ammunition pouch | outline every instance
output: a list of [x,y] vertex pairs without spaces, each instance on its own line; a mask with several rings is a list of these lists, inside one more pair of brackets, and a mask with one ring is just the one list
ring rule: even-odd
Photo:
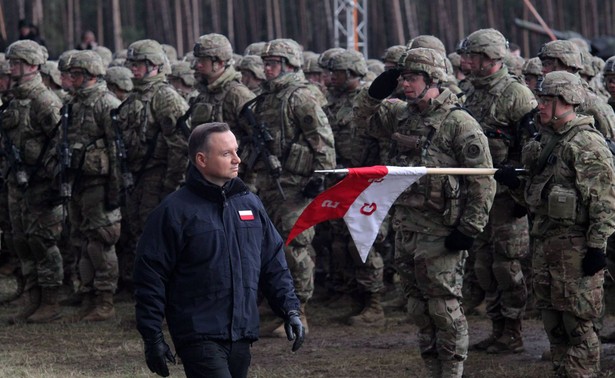
[[284,164],[284,170],[294,174],[306,177],[310,177],[313,172],[313,154],[311,149],[309,146],[296,143],[292,143],[289,149],[287,158]]
[[85,153],[83,156],[83,163],[81,169],[84,175],[92,176],[109,175],[109,158],[106,145],[103,139],[99,139],[85,148]]
[[551,220],[559,224],[566,225],[573,225],[577,224],[577,212],[578,196],[576,190],[573,188],[565,188],[556,184],[551,189],[548,195],[548,215]]

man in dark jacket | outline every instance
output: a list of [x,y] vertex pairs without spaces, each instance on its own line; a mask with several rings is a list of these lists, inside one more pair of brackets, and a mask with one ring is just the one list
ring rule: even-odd
[[275,312],[285,320],[286,332],[289,340],[295,340],[291,350],[295,351],[303,344],[304,328],[300,320],[300,304],[295,293],[292,279],[284,256],[283,241],[270,220],[259,198],[251,192],[237,176],[240,160],[237,155],[238,143],[226,123],[210,123],[196,127],[192,133],[189,142],[190,165],[185,186],[167,197],[149,217],[137,248],[134,276],[137,327],[144,340],[147,365],[154,372],[162,376],[168,376],[167,360],[173,362],[174,358],[163,337],[162,322],[165,317],[176,349],[188,377],[246,377],[250,361],[250,344],[259,338],[259,318],[257,306],[257,290],[261,289]]

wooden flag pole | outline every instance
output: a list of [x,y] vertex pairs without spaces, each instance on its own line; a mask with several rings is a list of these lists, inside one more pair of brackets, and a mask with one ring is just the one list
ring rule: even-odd
[[[498,170],[495,168],[426,168],[426,174],[443,175],[492,175]],[[332,174],[348,173],[348,169],[333,169],[331,170],[315,170],[314,173],[334,173]],[[526,171],[523,169],[516,169],[517,172],[522,173]]]

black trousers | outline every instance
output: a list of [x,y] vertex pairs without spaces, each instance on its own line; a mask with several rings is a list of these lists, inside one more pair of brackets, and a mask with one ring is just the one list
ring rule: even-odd
[[182,362],[186,376],[189,378],[246,378],[251,361],[251,355],[250,351],[251,341],[240,340],[235,342],[225,341],[204,341],[182,348],[177,352]]

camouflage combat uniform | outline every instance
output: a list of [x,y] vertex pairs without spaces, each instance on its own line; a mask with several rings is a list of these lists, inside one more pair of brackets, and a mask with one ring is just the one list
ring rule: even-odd
[[[57,244],[61,234],[64,215],[63,207],[59,201],[57,188],[52,185],[56,167],[51,156],[56,137],[56,126],[60,117],[61,100],[52,92],[46,88],[39,73],[35,72],[32,76],[17,78],[17,82],[12,91],[13,97],[3,115],[2,124],[4,142],[8,139],[17,152],[21,161],[11,164],[11,172],[7,178],[8,194],[8,205],[13,237],[13,244],[21,262],[22,273],[26,279],[25,289],[29,294],[29,304],[12,321],[17,322],[26,320],[40,322],[52,321],[60,316],[57,306],[57,294],[63,279],[62,258]],[[45,57],[40,46],[35,41],[23,40],[11,44],[7,50],[7,59],[18,62],[22,61],[30,65],[39,66],[45,62]],[[5,149],[5,154],[11,153]]]
[[[395,232],[395,260],[408,302],[408,315],[418,327],[420,353],[434,377],[461,377],[468,348],[468,325],[460,305],[463,273],[467,252],[463,250],[450,250],[445,247],[445,240],[455,232],[460,232],[470,238],[478,235],[485,227],[495,191],[495,183],[491,176],[478,176],[426,175],[400,195],[394,205],[393,228]],[[391,165],[403,166],[492,168],[487,140],[478,123],[465,111],[458,107],[457,96],[445,88],[435,97],[430,99],[423,110],[419,110],[418,105],[398,101],[385,107],[380,106],[381,102],[363,92],[360,96],[356,115],[360,119],[372,113],[369,132],[376,137],[397,140],[391,154]],[[438,51],[419,47],[408,52],[402,72],[426,72],[434,84],[445,79],[445,64]]]
[[[489,222],[484,231],[479,236],[469,254],[475,254],[474,270],[480,287],[484,290],[488,316],[492,322],[493,331],[489,338],[473,345],[477,349],[494,353],[508,351],[520,352],[523,348],[521,329],[521,322],[527,299],[527,289],[520,262],[529,252],[528,218],[521,212],[514,214],[515,203],[506,187],[499,186],[489,216]],[[500,61],[501,68],[489,76],[479,76],[473,72],[470,77],[473,87],[467,94],[465,105],[480,124],[489,141],[489,147],[494,167],[500,167],[506,165],[520,165],[520,154],[523,144],[531,135],[523,126],[521,120],[536,107],[536,101],[531,91],[508,73],[508,69],[501,62],[507,52],[507,42],[501,33],[493,29],[481,29],[470,34],[461,44],[460,51],[463,60],[468,54],[479,54],[483,57]]]
[[71,227],[71,244],[77,252],[81,282],[80,292],[85,295],[80,321],[97,321],[109,319],[114,315],[113,295],[117,287],[118,275],[118,260],[114,246],[120,236],[120,181],[114,131],[111,122],[111,110],[117,108],[121,102],[108,89],[102,77],[105,73],[105,68],[99,55],[92,51],[84,50],[74,54],[69,64],[68,70],[79,70],[87,75],[97,79],[94,84],[74,88],[74,95],[69,107],[65,107],[63,126],[67,121],[67,131],[62,127],[60,133],[62,143],[66,140],[71,156],[71,162],[65,173],[72,188],[72,196],[69,201],[68,214]]
[[[361,53],[349,49],[334,55],[329,62],[329,70],[334,74],[338,71],[346,71],[346,81],[342,83],[334,83],[338,94],[337,103],[327,105],[324,109],[328,117],[334,135],[337,166],[343,168],[377,165],[379,161],[377,145],[374,151],[374,141],[361,134],[366,130],[366,121],[353,118],[353,111],[356,97],[361,91],[363,87],[359,80],[367,74],[367,66]],[[384,262],[376,248],[372,247],[365,262],[361,261],[358,251],[351,237],[347,226],[342,219],[330,220],[332,240],[329,277],[334,291],[350,291],[355,284],[364,303],[361,313],[355,316],[350,317],[348,321],[350,325],[365,326],[384,325],[385,319],[380,301],[381,293],[384,288],[383,275]],[[387,223],[378,236],[380,242],[386,237]],[[356,88],[349,88],[348,83],[351,78],[356,81]],[[371,160],[362,154],[372,152]]]
[[[273,140],[267,143],[270,153],[276,157],[282,168],[279,179],[286,198],[284,200],[278,189],[274,178],[261,159],[252,168],[257,174],[259,194],[272,220],[283,237],[287,236],[300,214],[311,200],[303,195],[305,186],[322,184],[323,178],[314,174],[313,170],[324,169],[331,169],[335,167],[335,155],[333,135],[326,116],[314,97],[301,71],[301,49],[295,41],[286,39],[275,39],[266,45],[261,56],[264,60],[268,57],[280,57],[289,69],[293,68],[293,72],[285,72],[263,83],[264,92],[254,104],[254,113],[258,121],[265,124]],[[314,228],[303,232],[285,248],[286,258],[293,277],[296,293],[302,304],[303,311],[314,290],[314,261],[310,255],[311,243],[314,236]],[[307,320],[303,322],[307,331]]]
[[[521,185],[517,192],[518,198],[526,204],[533,219],[531,234],[535,244],[533,260],[534,288],[537,299],[537,307],[542,310],[542,320],[550,342],[553,367],[557,376],[578,377],[596,376],[599,371],[600,343],[592,322],[602,313],[603,297],[604,269],[600,269],[592,274],[587,272],[585,267],[590,250],[597,250],[599,255],[604,253],[608,236],[615,230],[615,193],[613,185],[615,178],[612,154],[605,145],[603,137],[595,130],[592,117],[578,115],[538,142],[531,142],[524,150],[524,158],[529,174],[526,178],[521,177]],[[582,101],[582,83],[579,77],[566,72],[555,72],[547,74],[537,93],[546,96],[559,96],[567,103],[577,105]]]
[[[126,245],[122,247],[126,255],[120,258],[120,275],[125,281],[131,282],[135,248],[147,216],[160,202],[168,194],[174,191],[182,182],[188,161],[187,154],[187,135],[177,127],[177,120],[188,110],[188,105],[172,86],[167,83],[165,73],[158,74],[134,80],[134,90],[121,106],[119,113],[123,136],[128,156],[128,166],[135,179],[135,187],[127,199],[127,222],[123,222],[122,231],[128,233]],[[146,60],[159,67],[164,64],[166,57],[159,44],[152,40],[141,40],[129,45],[127,62]]]

